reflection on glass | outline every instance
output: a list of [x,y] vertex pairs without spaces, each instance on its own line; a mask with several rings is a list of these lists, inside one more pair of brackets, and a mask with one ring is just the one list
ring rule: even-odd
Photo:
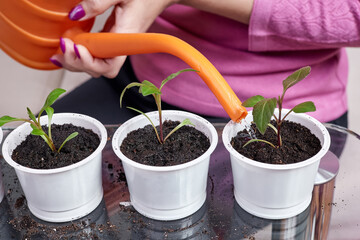
[[160,221],[147,218],[136,212],[134,212],[129,220],[133,223],[131,226],[131,235],[130,239],[175,239],[179,240],[184,239],[210,239],[210,230],[209,228],[207,211],[208,209],[206,201],[205,203],[197,212],[190,216],[179,220],[169,221]]
[[231,232],[229,239],[263,239],[282,240],[289,239],[304,240],[311,239],[312,227],[309,223],[311,222],[310,207],[298,215],[294,217],[286,219],[276,220],[265,219],[254,216],[244,210],[235,202],[234,205],[234,212],[232,221]]

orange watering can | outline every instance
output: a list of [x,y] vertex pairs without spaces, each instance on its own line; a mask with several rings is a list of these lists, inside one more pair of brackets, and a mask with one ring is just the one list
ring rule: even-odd
[[83,21],[71,21],[68,17],[68,12],[81,1],[79,0],[0,0],[0,48],[17,61],[32,68],[47,70],[58,68],[49,61],[50,57],[58,52],[59,48],[59,41],[60,37],[66,37],[71,39],[77,44],[85,46],[94,57],[103,58],[111,58],[116,56],[153,53],[166,53],[171,54],[181,59],[185,62],[192,68],[199,71],[198,74],[204,81],[217,98],[220,103],[233,121],[238,122],[246,116],[247,112],[233,91],[215,67],[201,53],[191,46],[178,38],[166,34],[146,33],[122,34],[112,33],[88,33],[91,29],[95,19]]

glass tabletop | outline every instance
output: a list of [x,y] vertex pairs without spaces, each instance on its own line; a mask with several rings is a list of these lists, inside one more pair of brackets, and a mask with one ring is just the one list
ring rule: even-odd
[[[309,207],[302,213],[289,219],[275,220],[262,219],[245,212],[236,202],[233,195],[233,186],[231,170],[230,157],[221,140],[221,133],[225,124],[214,124],[219,134],[219,143],[211,157],[207,190],[207,199],[205,203],[197,212],[190,216],[177,221],[160,221],[148,219],[135,211],[131,204],[125,176],[121,162],[113,152],[111,146],[111,138],[118,126],[107,126],[109,140],[103,152],[103,177],[104,197],[99,206],[87,216],[75,221],[63,223],[50,223],[41,220],[32,215],[28,209],[26,201],[14,170],[0,157],[0,164],[6,196],[0,204],[0,239],[360,239],[360,176],[358,171],[360,167],[360,136],[349,130],[336,125],[326,124],[331,136],[331,147],[332,157],[339,166],[338,172],[326,181],[320,181],[314,188],[312,201]],[[6,136],[12,129],[3,129]]]

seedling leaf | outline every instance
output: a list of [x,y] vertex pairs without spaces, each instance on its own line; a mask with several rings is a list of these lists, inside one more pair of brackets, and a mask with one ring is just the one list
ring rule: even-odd
[[159,89],[160,89],[161,92],[162,87],[169,81],[173,79],[179,75],[180,74],[187,71],[192,71],[199,72],[199,71],[189,68],[188,69],[184,69],[170,75],[165,79],[163,80]]
[[139,91],[144,96],[152,95],[153,94],[161,94],[161,91],[152,83],[146,80],[144,80],[141,85]]
[[316,108],[313,102],[311,101],[306,101],[308,102],[304,102],[297,105],[293,108],[292,109],[293,112],[298,113],[303,113],[316,111]]
[[36,117],[35,116],[30,109],[30,108],[27,107],[27,112],[29,117],[32,121],[36,122]]
[[31,125],[33,129],[31,133],[33,135],[40,136],[42,136],[46,133],[44,131],[37,128],[32,125]]
[[0,118],[0,127],[7,123],[15,121],[22,121],[25,119],[21,119],[8,116],[4,116]]
[[59,153],[60,151],[65,144],[66,143],[77,136],[78,136],[78,132],[73,132],[75,133],[70,134],[64,141],[61,145],[58,150]]
[[44,109],[46,112],[48,116],[49,122],[51,122],[54,112],[54,109],[52,107],[48,107]]
[[256,103],[253,109],[253,119],[258,129],[261,134],[264,134],[268,125],[267,125],[270,121],[271,118],[274,113],[274,112],[276,105],[276,98],[273,98],[267,99],[266,98]]
[[249,144],[255,142],[263,142],[267,144],[268,144],[274,148],[276,148],[275,145],[270,142],[267,141],[262,139],[252,139],[248,141],[243,145],[243,148],[247,146]]
[[254,107],[255,104],[264,99],[264,97],[260,95],[256,95],[256,96],[251,97],[244,101],[242,104],[244,107]]
[[66,92],[66,90],[59,88],[54,89],[52,92],[50,92],[46,100],[42,109],[44,109],[50,106],[58,99],[60,95]]
[[194,125],[189,119],[185,119],[178,125],[165,137],[164,142],[165,142],[167,138],[168,138],[176,131],[182,127],[186,125],[190,125],[194,126]]
[[289,76],[283,81],[283,94],[284,94],[286,90],[294,85],[305,78],[310,72],[311,68],[308,66],[301,68],[293,73]]
[[276,134],[278,133],[278,131],[275,126],[269,123],[268,122],[268,126],[273,129]]

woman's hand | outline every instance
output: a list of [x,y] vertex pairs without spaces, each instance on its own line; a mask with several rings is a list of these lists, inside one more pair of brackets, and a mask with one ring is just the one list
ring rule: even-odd
[[[112,13],[107,20],[102,32],[125,33],[138,33],[145,32],[150,26],[158,15],[166,8],[172,4],[176,3],[178,0],[96,0],[84,0],[72,9],[69,14],[69,18],[75,21],[80,20],[85,20],[94,17],[103,13],[108,9],[114,6]],[[84,46],[80,45],[75,45],[70,39],[60,38],[60,46],[63,53],[52,56],[50,60],[55,64],[71,71],[78,72],[86,72],[95,77],[104,76],[110,78],[116,77],[127,56],[120,56],[109,59],[94,58]]]

